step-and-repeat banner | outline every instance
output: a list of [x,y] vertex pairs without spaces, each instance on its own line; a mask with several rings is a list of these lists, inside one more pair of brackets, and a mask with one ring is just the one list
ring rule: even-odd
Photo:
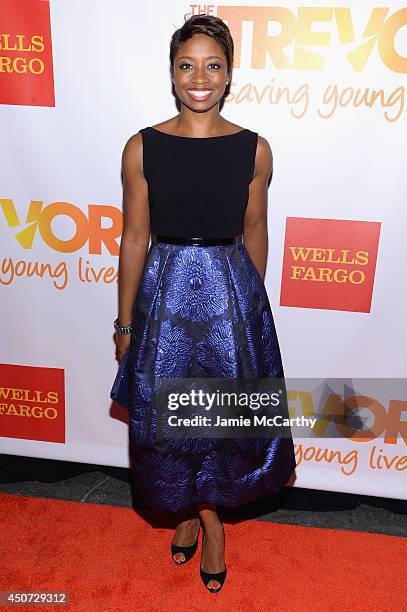
[[[317,416],[310,435],[295,439],[298,466],[294,486],[377,495],[407,499],[407,376],[406,273],[407,192],[406,145],[407,5],[398,2],[330,1],[260,3],[249,0],[241,4],[224,2],[206,7],[228,24],[236,45],[232,86],[221,112],[226,118],[267,138],[274,153],[274,172],[269,191],[269,253],[266,282],[281,347],[291,416]],[[129,467],[127,413],[108,397],[116,372],[113,320],[117,315],[118,256],[122,226],[121,152],[129,137],[140,129],[178,114],[171,88],[168,57],[170,37],[194,8],[180,0],[148,2],[97,0],[0,0],[0,176],[0,290],[2,326],[0,364],[0,449],[3,453]]]

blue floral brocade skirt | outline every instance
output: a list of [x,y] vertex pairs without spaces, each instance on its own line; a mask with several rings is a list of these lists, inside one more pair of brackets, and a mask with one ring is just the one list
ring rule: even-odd
[[284,378],[282,360],[270,305],[264,283],[253,263],[244,244],[241,240],[233,244],[209,246],[180,245],[153,241],[148,251],[133,310],[130,346],[121,362],[109,396],[128,410],[132,476],[132,484],[138,498],[154,510],[178,511],[191,505],[210,503],[228,506],[238,506],[277,492],[289,479],[295,468],[293,438],[280,436],[252,438],[175,438],[164,440],[156,440],[157,411],[154,401],[155,378]]

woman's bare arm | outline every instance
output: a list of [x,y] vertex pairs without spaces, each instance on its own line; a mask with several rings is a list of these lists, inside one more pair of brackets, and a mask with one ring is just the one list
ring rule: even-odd
[[268,196],[268,182],[273,169],[273,155],[268,141],[259,135],[256,154],[255,165],[255,175],[249,186],[249,198],[245,213],[243,237],[244,244],[254,264],[260,275],[264,280],[267,262],[268,248],[268,233],[267,218]]
[[143,173],[143,145],[141,132],[130,137],[124,148],[122,156],[123,188],[123,228],[119,256],[119,325],[123,326],[131,323],[134,303],[139,283],[143,270],[150,237],[150,225],[148,195],[148,185]]

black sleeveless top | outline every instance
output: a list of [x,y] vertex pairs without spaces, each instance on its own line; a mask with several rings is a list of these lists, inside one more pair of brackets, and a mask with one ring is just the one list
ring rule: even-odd
[[180,237],[214,237],[233,236],[243,233],[244,215],[248,201],[249,185],[253,177],[258,134],[247,129],[228,135],[200,138],[171,135],[150,127],[140,129],[143,140],[143,157],[144,175],[148,184],[150,216],[150,228],[152,233]]

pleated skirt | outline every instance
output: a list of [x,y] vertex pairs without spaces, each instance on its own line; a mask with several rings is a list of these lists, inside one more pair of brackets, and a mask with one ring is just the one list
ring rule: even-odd
[[[132,482],[135,495],[151,509],[165,511],[179,511],[192,505],[210,503],[232,507],[239,506],[278,492],[288,481],[295,468],[294,446],[291,435],[279,435],[278,430],[272,437],[232,438],[179,438],[157,439],[157,409],[154,392],[157,379],[208,378],[285,378],[279,344],[269,301],[265,286],[242,241],[231,244],[208,246],[151,242],[134,304],[130,345],[121,362],[109,396],[128,410]],[[287,417],[287,405],[282,403],[281,417]]]

